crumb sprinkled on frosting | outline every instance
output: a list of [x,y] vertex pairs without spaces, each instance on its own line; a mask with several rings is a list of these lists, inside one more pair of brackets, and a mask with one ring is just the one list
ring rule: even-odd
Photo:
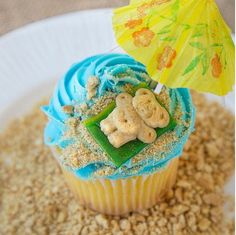
[[87,93],[87,99],[89,100],[95,96],[97,92],[97,88],[99,84],[99,78],[95,76],[93,76],[89,77],[89,78],[86,85]]
[[72,114],[74,111],[74,107],[71,105],[66,105],[62,107],[63,112],[65,112],[67,114]]
[[[116,170],[111,164],[108,156],[101,148],[96,142],[87,130],[83,124],[79,122],[77,126],[72,125],[68,123],[69,127],[67,133],[64,134],[66,138],[70,137],[75,139],[74,143],[70,145],[61,152],[61,156],[63,160],[63,164],[71,167],[75,169],[85,166],[86,164],[100,161],[108,165],[106,168],[107,170],[109,167],[109,171],[105,171],[113,174]],[[138,164],[138,163],[151,157],[156,159],[156,162],[165,156],[163,154],[157,157],[155,153],[160,152],[166,152],[170,151],[170,144],[178,140],[175,132],[171,131],[166,133],[155,140],[155,142],[147,146],[146,148],[131,159],[132,163]],[[92,116],[97,114],[101,112],[108,104],[115,100],[116,94],[108,92],[106,95],[96,99],[96,103],[90,108],[86,114],[88,115],[88,112]],[[165,100],[165,104],[168,109],[170,101],[168,90],[164,90],[164,91],[160,93],[158,97],[161,101]],[[173,118],[177,121],[178,124],[182,124],[181,116],[182,114],[180,107],[177,105]],[[138,171],[139,167],[134,166],[130,171],[134,173]],[[104,171],[100,171],[98,175],[95,171],[94,175],[101,176]],[[76,155],[78,160],[79,161],[75,161]],[[102,175],[105,176],[106,174]]]

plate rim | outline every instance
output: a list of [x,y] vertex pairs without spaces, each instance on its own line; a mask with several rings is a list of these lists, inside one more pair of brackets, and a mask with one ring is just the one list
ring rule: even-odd
[[[47,28],[48,24],[51,28],[55,24],[66,21],[66,20],[70,21],[74,19],[77,19],[85,15],[96,15],[100,16],[100,15],[104,14],[104,17],[109,16],[114,8],[100,8],[98,9],[88,9],[76,11],[69,12],[64,14],[61,14],[42,19],[37,21],[31,22],[20,27],[12,30],[2,35],[0,35],[0,52],[1,50],[5,51],[5,46],[10,42],[15,41],[24,36],[34,33],[35,28],[37,32],[41,29]],[[25,94],[20,95],[16,99],[16,97],[11,100],[11,102],[1,109],[0,110],[0,117],[4,116],[8,111],[10,109],[18,102],[18,98],[21,100],[22,99],[29,95],[30,91],[26,91],[28,92]],[[46,84],[48,84],[47,82],[41,80],[40,84],[32,86],[32,90],[36,90],[40,87]],[[55,79],[51,79],[54,80],[48,83],[50,84],[51,83],[55,83]]]
[[[102,13],[111,14],[114,8],[100,8],[98,9],[90,9],[75,11],[70,12],[63,14],[61,14],[42,19],[29,23],[26,24],[12,30],[11,30],[4,34],[0,36],[0,49],[2,45],[3,46],[6,41],[14,39],[14,37],[19,37],[21,33],[22,34],[25,34],[32,30],[35,26],[38,27],[38,26],[43,27],[48,23],[52,23],[56,21],[61,20],[68,18],[74,17],[78,17],[79,15],[97,13]],[[5,116],[8,111],[13,108],[17,100],[13,100],[7,107],[0,112],[0,119]],[[16,115],[13,116],[11,116],[11,117],[6,124],[7,125],[14,119],[20,117]],[[30,94],[27,92],[28,93],[23,96],[19,96],[19,99],[23,99]],[[39,88],[36,86],[32,88],[33,91]],[[2,130],[0,127],[0,133],[2,133],[3,132],[5,128]],[[24,114],[22,115],[27,115],[27,111],[22,113]],[[30,104],[29,109],[32,108],[32,104],[31,106]],[[42,86],[46,83],[42,82]],[[231,189],[234,191],[234,188]],[[235,178],[234,176],[231,177]]]
[[[17,38],[32,32],[32,30],[33,30],[38,27],[38,29],[42,28],[49,24],[51,25],[58,22],[62,21],[66,19],[70,19],[77,18],[82,15],[93,14],[108,14],[106,15],[112,14],[112,12],[114,8],[100,8],[98,9],[88,9],[76,11],[69,12],[64,14],[61,14],[42,19],[41,19],[37,21],[31,22],[13,30],[8,32],[7,33],[0,36],[0,50],[2,46],[3,47],[4,47],[4,43],[6,43],[9,41],[17,39]],[[4,108],[0,111],[0,115],[4,115],[5,111],[10,107],[17,101],[13,99],[13,102]],[[36,86],[32,87],[34,91],[35,90],[39,87],[38,86],[37,84]],[[235,114],[233,109],[227,109],[229,110],[234,114]],[[232,34],[233,39],[235,39],[235,34]],[[231,102],[233,102],[235,107],[235,100]],[[23,99],[24,96],[19,97]],[[40,83],[43,85],[45,82]],[[206,94],[208,93],[203,93]]]

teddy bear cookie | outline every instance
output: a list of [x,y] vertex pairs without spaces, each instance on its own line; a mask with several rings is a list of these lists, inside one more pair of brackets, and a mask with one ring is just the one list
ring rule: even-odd
[[153,128],[158,128],[156,127],[162,128],[166,127],[169,123],[170,119],[170,117],[166,109],[161,106],[156,99],[155,95],[149,90],[144,88],[140,88],[136,93],[134,98],[133,99],[132,104],[136,111],[139,115],[144,121],[147,125]]
[[150,143],[154,142],[157,136],[155,129],[153,129],[158,127],[162,128],[168,125],[170,120],[168,112],[159,104],[155,97],[153,93],[147,89],[141,88],[136,93],[134,97],[127,93],[123,93],[119,94],[116,98],[116,108],[110,113],[108,117],[100,122],[100,127],[103,132],[108,138],[109,142],[115,147],[118,148],[132,140],[138,139],[145,143]]

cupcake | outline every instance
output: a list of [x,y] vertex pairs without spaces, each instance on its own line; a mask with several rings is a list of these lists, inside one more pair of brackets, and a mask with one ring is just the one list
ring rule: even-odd
[[195,109],[192,103],[191,96],[188,89],[173,89],[163,88],[160,94],[156,94],[152,91],[157,85],[148,75],[144,66],[128,55],[120,54],[101,54],[93,56],[73,65],[58,83],[48,106],[41,107],[49,118],[44,135],[45,143],[50,147],[62,170],[68,185],[78,198],[80,203],[94,210],[107,214],[119,215],[152,207],[162,199],[175,183],[179,159],[185,144],[194,128],[195,114]]

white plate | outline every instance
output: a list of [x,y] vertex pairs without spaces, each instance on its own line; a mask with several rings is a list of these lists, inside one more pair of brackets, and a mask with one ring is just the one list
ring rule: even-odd
[[[0,38],[0,129],[5,126],[7,121],[23,113],[44,96],[52,92],[53,83],[62,76],[71,64],[93,54],[109,52],[116,46],[111,24],[111,16],[112,14],[110,9],[100,9],[68,14],[63,16],[56,17],[38,22],[12,32]],[[212,99],[217,99],[234,112],[234,93],[232,93],[224,99],[213,96],[208,96]],[[232,179],[227,187],[227,191],[234,195],[234,183]]]
[[102,10],[94,10],[68,14],[63,16],[55,17],[32,24],[12,32],[0,38],[0,108],[0,117],[3,110],[33,89],[37,88],[43,84],[48,83],[59,78],[68,68],[73,63],[93,54],[107,52],[116,46],[111,25],[111,9],[104,9]]

